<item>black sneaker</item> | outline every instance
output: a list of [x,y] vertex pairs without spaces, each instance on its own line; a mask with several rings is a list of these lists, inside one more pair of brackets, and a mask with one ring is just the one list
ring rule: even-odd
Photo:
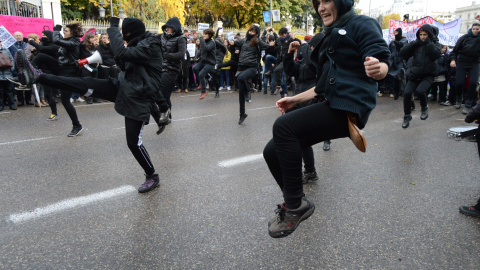
[[330,150],[330,146],[331,142],[330,140],[327,140],[325,141],[324,142],[323,150],[325,151],[329,151]]
[[315,171],[313,172],[303,172],[303,175],[302,180],[303,184],[306,184],[310,182],[314,182],[319,180],[317,173]]
[[170,117],[171,111],[169,107],[168,110],[165,112],[161,112],[160,115],[159,119],[157,124],[167,124],[167,122],[170,122]]
[[474,217],[479,217],[480,219],[480,211],[478,210],[473,206],[461,206],[459,209],[460,213]]
[[83,131],[83,127],[81,126],[73,126],[72,130],[68,135],[68,137],[74,137],[78,135],[79,135],[80,132]]
[[143,193],[148,192],[154,189],[159,186],[159,178],[158,174],[154,174],[151,176],[146,176],[146,180],[143,185],[139,187],[138,190],[139,193]]
[[242,124],[247,117],[248,115],[244,113],[245,114],[240,114],[240,118],[239,119],[238,124]]
[[421,109],[421,114],[420,119],[422,120],[426,120],[428,117],[429,110],[427,105],[426,107],[422,108]]
[[214,98],[219,98],[219,92],[217,91]]
[[409,123],[412,119],[412,116],[410,115],[406,115],[405,117],[404,115],[404,120],[402,124],[402,128],[407,128],[409,127]]
[[24,51],[22,50],[18,50],[15,56],[15,62],[16,68],[18,72],[18,76],[19,82],[23,85],[30,85],[34,83],[38,78],[42,72],[39,70],[34,68],[29,61],[28,61]]
[[268,231],[270,236],[274,238],[278,238],[285,237],[289,235],[297,228],[300,223],[308,218],[314,213],[315,205],[306,198],[304,197],[299,208],[295,209],[287,209],[282,205],[278,205],[276,211],[276,216],[271,219],[269,223]]

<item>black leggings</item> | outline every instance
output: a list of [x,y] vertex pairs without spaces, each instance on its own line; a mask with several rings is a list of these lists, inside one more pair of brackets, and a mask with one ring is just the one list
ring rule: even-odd
[[[65,66],[60,66],[56,59],[48,55],[43,53],[39,53],[32,61],[35,66],[43,70],[47,70],[53,73],[53,74],[65,77],[78,78],[80,74],[78,68],[73,65]],[[80,126],[80,124],[76,111],[74,107],[70,102],[70,98],[73,91],[71,86],[56,86],[49,84],[47,80],[43,80],[38,82],[60,89],[61,93],[61,100],[62,104],[67,112],[72,122],[73,126]]]
[[237,78],[239,89],[239,96],[240,114],[244,114],[245,112],[245,96],[249,91],[250,93],[250,87],[248,81],[249,79],[253,79],[256,75],[257,73],[257,69],[256,67],[252,67],[245,70],[241,72],[241,73]]
[[[79,78],[63,77],[47,74],[42,74],[38,80],[41,83],[56,88],[70,88],[81,95],[85,95],[89,89],[94,89],[92,96],[114,102],[116,98],[118,90],[117,89],[110,79],[99,79],[87,77]],[[143,129],[145,123],[141,121],[125,118],[125,122],[127,145],[135,158],[144,170],[146,175],[152,175],[155,171],[148,153],[143,145],[141,138]]]
[[[462,63],[458,63],[456,69],[456,76],[457,102],[462,102],[462,92],[465,100],[465,108],[471,108],[472,104],[475,100],[476,88],[478,82],[479,74],[479,65],[478,63],[471,67],[465,67]],[[468,90],[464,90],[464,86],[466,81],[466,75],[469,74],[470,78],[470,82]]]
[[294,209],[300,206],[303,195],[304,197],[302,179],[302,150],[320,142],[349,136],[346,112],[330,108],[326,102],[320,102],[295,110],[277,118],[273,126],[273,138],[267,144],[264,150],[263,154],[269,169],[283,193],[285,203],[285,207]]
[[49,106],[51,109],[51,113],[57,115],[57,108],[56,104],[55,97],[54,89],[51,87],[47,85],[42,84],[42,85],[44,89],[45,97],[49,104]]
[[419,98],[420,102],[422,108],[425,108],[427,105],[427,101],[426,94],[428,90],[429,90],[432,83],[432,79],[430,77],[429,79],[417,80],[409,80],[406,86],[404,93],[404,97],[403,101],[404,105],[404,114],[407,115],[411,114],[412,98],[413,93],[415,92]]

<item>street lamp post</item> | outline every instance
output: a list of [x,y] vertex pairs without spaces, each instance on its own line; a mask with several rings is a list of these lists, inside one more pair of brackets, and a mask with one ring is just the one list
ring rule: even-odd
[[[117,5],[121,7],[120,8],[118,12],[119,14],[119,18],[123,20],[125,18],[125,14],[122,8],[122,3],[113,3],[112,0],[110,0],[110,3],[111,17],[113,17],[113,5]],[[103,0],[100,0],[100,3],[99,3],[101,7],[99,10],[100,17],[103,19],[104,17],[105,19],[105,10],[103,7],[104,4]]]

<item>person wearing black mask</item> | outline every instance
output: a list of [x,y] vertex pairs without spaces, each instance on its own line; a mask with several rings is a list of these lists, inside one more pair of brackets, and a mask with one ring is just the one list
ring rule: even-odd
[[199,99],[203,99],[207,96],[206,86],[206,82],[205,77],[214,70],[214,68],[216,61],[215,52],[216,46],[215,42],[213,38],[214,32],[211,28],[203,30],[204,36],[199,38],[200,42],[200,59],[199,63],[194,66],[193,69],[197,79],[201,86],[201,95]]
[[240,49],[238,67],[236,75],[238,83],[239,91],[240,116],[238,124],[242,124],[248,115],[245,112],[245,95],[250,92],[248,80],[252,79],[258,74],[258,67],[261,57],[261,51],[266,49],[271,45],[259,39],[260,30],[258,26],[252,25],[248,30],[245,38],[235,42],[235,46]]
[[[122,25],[123,40],[118,27],[120,19],[113,16],[111,20],[111,27],[107,29],[110,40],[110,47],[122,71],[118,76],[118,80],[113,78],[105,79],[100,79],[88,77],[76,78],[46,74],[32,66],[26,59],[24,54],[17,58],[16,63],[19,67],[19,79],[22,84],[27,85],[38,82],[54,87],[71,89],[82,95],[100,98],[115,102],[115,110],[125,118],[125,127],[127,144],[131,152],[144,171],[146,179],[143,185],[137,190],[141,193],[151,191],[159,185],[159,177],[156,173],[152,162],[142,142],[142,134],[144,127],[149,122],[151,113],[159,127],[158,135],[164,129],[169,119],[168,111],[159,113],[156,104],[167,104],[161,92],[162,58],[161,41],[148,31],[142,21],[134,18],[125,18]],[[124,40],[128,45],[124,47]]]
[[391,54],[391,65],[387,76],[390,87],[390,97],[393,97],[396,101],[399,97],[399,95],[402,90],[402,85],[405,78],[405,71],[406,65],[404,60],[399,54],[400,51],[408,42],[406,38],[402,36],[402,28],[397,28],[394,32],[394,39],[390,42],[389,47]]

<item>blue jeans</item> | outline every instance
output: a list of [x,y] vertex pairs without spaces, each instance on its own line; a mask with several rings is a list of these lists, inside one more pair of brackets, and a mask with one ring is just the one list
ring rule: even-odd
[[207,74],[212,72],[214,69],[214,67],[210,64],[207,63],[203,61],[201,61],[193,67],[193,70],[197,78],[197,81],[200,83],[201,87],[201,93],[205,93],[206,91],[206,82],[205,78]]
[[220,85],[223,89],[224,85],[224,77],[226,82],[225,86],[227,87],[230,87],[230,81],[229,70],[223,70],[223,68],[220,72]]
[[272,55],[268,55],[265,57],[265,61],[264,65],[265,67],[265,72],[272,70],[273,70],[272,64],[275,64],[276,66],[277,61],[276,57],[275,57]]
[[263,88],[265,93],[268,89],[268,83],[270,77],[271,79],[270,86],[270,90],[272,94],[275,90],[275,75],[273,73],[270,75],[263,75]]

